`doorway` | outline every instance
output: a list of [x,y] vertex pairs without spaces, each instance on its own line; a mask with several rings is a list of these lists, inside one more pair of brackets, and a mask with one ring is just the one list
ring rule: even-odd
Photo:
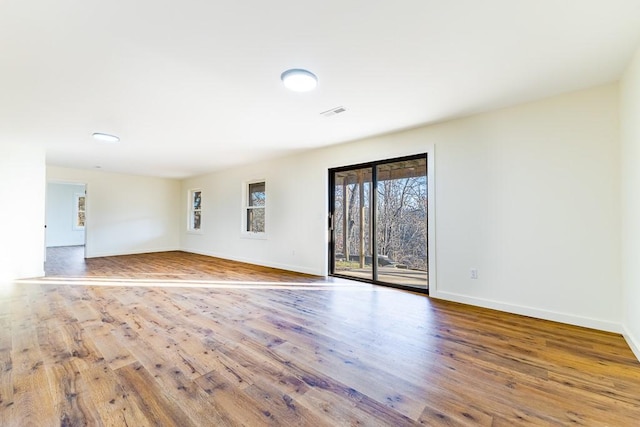
[[429,293],[428,203],[427,153],[415,156],[405,157],[337,168],[329,170],[330,200],[329,206],[330,230],[329,258],[330,262],[330,275]]
[[86,184],[62,182],[48,182],[46,191],[45,232],[45,273],[58,265],[69,264],[83,266],[85,257],[86,227]]

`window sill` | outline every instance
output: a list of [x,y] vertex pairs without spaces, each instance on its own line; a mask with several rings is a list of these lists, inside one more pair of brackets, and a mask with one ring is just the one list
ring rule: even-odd
[[246,239],[263,240],[267,240],[267,234],[265,233],[259,233],[245,232],[241,232],[241,236],[239,237]]

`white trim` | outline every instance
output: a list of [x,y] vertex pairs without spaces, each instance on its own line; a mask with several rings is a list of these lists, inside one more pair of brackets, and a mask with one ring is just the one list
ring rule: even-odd
[[233,261],[241,262],[254,265],[280,269],[322,277],[326,277],[326,273],[321,272],[315,269],[300,266],[278,263],[266,263],[261,259],[255,259],[240,257],[230,256],[226,254],[208,251],[203,251],[195,249],[182,248],[181,251],[191,253],[213,257]]
[[84,252],[86,257],[88,236],[89,232],[90,222],[89,223],[90,218],[89,211],[89,183],[84,183],[85,203],[85,216],[84,239]]
[[636,358],[640,361],[640,341],[633,336],[633,335],[625,325],[622,326],[623,332],[623,336]]
[[448,292],[432,290],[429,295],[434,298],[455,302],[521,315],[547,320],[615,333],[622,333],[622,325],[619,323],[569,314],[513,304],[481,298],[474,297]]
[[15,284],[16,281],[29,280],[27,279],[40,278],[45,277],[45,272],[44,267],[43,269],[35,270],[33,274],[29,273],[28,275],[24,276],[21,274],[15,277],[11,276],[3,277],[5,276],[0,276],[0,295],[6,289],[8,284],[11,285]]
[[[267,184],[267,180],[263,178],[259,179],[247,180],[243,182],[242,195],[242,202],[241,223],[240,238],[263,240],[268,240],[267,231],[268,230],[267,223],[267,207],[268,203]],[[248,209],[264,209],[264,227],[265,231],[261,232],[257,232],[247,231],[247,215]],[[264,183],[265,201],[264,206],[254,207],[249,206],[249,185],[258,183]]]
[[[188,201],[187,210],[187,230],[186,230],[188,234],[194,234],[198,235],[203,233],[203,211],[202,207],[203,197],[203,192],[201,188],[188,189],[187,194]],[[193,213],[200,212],[200,227],[196,229],[192,225]],[[196,192],[200,192],[200,209],[193,209],[193,198]]]
[[427,162],[427,217],[428,223],[427,238],[428,260],[428,283],[429,293],[433,289],[437,291],[436,256],[436,217],[435,164],[435,144],[430,144],[426,146]]
[[240,238],[245,239],[264,240],[268,240],[268,236],[266,232],[250,232],[243,230],[241,233]]
[[136,255],[141,254],[162,252],[179,251],[184,251],[179,246],[177,247],[167,247],[147,249],[135,250],[113,251],[92,253],[88,253],[86,250],[85,258],[94,258],[115,256],[128,255]]
[[[84,231],[86,228],[86,218],[87,206],[86,189],[84,193],[74,193],[73,220],[73,224],[72,229],[78,231]],[[82,196],[84,199],[84,225],[79,227],[78,223],[78,216],[80,211],[79,208],[79,200]]]

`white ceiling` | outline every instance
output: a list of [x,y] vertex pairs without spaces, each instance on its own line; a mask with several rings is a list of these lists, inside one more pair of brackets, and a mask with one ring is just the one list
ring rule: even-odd
[[[1,0],[0,5],[0,143],[45,144],[48,164],[157,176],[184,177],[302,150],[449,119],[615,81],[619,78],[640,39],[640,0],[327,0],[245,0],[231,1],[191,0]],[[308,68],[319,77],[319,87],[312,93],[289,93],[280,82],[280,73],[289,68]],[[120,135],[120,144],[99,144],[89,136],[96,131]],[[343,105],[347,112],[326,118],[320,112]]]

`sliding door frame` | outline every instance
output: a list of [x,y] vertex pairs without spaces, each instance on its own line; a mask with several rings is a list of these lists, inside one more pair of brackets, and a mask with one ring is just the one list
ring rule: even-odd
[[[433,146],[420,154],[380,160],[332,168],[328,172],[328,210],[328,225],[329,229],[328,250],[328,276],[336,277],[406,290],[419,293],[428,294],[435,289],[435,239],[434,204],[435,198]],[[427,171],[427,263],[428,267],[427,276],[427,290],[416,287],[373,280],[378,276],[377,237],[374,227],[377,222],[377,204],[378,200],[377,181],[377,166],[385,164],[406,161],[425,158]],[[370,280],[337,273],[335,269],[335,236],[334,224],[335,198],[335,177],[336,173],[357,169],[363,169],[370,168],[372,172],[370,206],[370,234],[372,258],[372,276]]]

